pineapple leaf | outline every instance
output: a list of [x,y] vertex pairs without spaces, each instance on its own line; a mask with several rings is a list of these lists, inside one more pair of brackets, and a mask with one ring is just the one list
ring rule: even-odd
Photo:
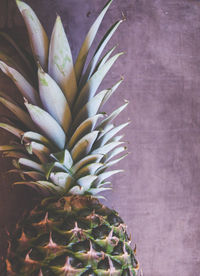
[[41,163],[45,163],[47,162],[49,158],[48,157],[50,153],[50,151],[47,147],[42,144],[35,142],[31,142],[31,143],[27,145],[27,150],[30,154],[34,153],[37,156]]
[[[89,78],[90,78],[94,71],[98,61],[105,47],[112,36],[119,26],[120,24],[123,20],[120,20],[113,24],[109,30],[107,32],[99,44],[92,59],[89,64],[85,73],[84,74],[82,80],[81,78],[80,86],[82,87]],[[112,51],[116,48],[117,47],[114,47]],[[110,53],[108,54],[111,54],[111,51],[109,51]]]
[[114,136],[125,127],[131,122],[127,122],[127,123],[122,124],[112,129],[104,135],[98,140],[96,142],[94,146],[95,148],[103,146],[108,142],[110,142],[108,141],[114,137],[112,136]]
[[50,44],[49,52],[48,71],[50,75],[56,82],[61,88],[66,97],[67,100],[70,106],[72,105],[77,92],[77,87],[76,80],[73,63],[71,51],[60,17],[58,15],[57,17],[52,34]]
[[93,72],[93,74],[103,66],[107,61],[111,55],[117,47],[116,44],[115,46],[111,48],[111,49],[107,51],[105,55],[100,59],[95,68]]
[[107,154],[103,157],[102,162],[106,163],[114,157],[119,154],[125,151],[127,148],[123,146],[119,147],[118,147],[114,149]]
[[29,131],[27,132],[25,132],[22,137],[22,143],[23,141],[23,140],[28,141],[35,141],[45,145],[49,148],[51,148],[53,151],[55,147],[47,138],[40,134],[35,132]]
[[39,62],[45,71],[47,69],[48,51],[49,44],[47,35],[44,29],[32,8],[28,5],[22,1],[18,0],[16,0],[16,3],[21,13],[26,25],[28,31],[30,43],[31,45],[32,51],[36,61],[40,61]]
[[109,92],[109,90],[103,90],[94,97],[87,103],[86,103],[77,115],[74,120],[73,124],[73,128],[75,128],[84,120],[89,117],[89,118],[97,114],[98,111],[102,103],[104,98]]
[[68,191],[73,181],[73,178],[67,173],[62,172],[58,172],[56,173],[51,173],[50,176],[51,181],[53,181],[53,183],[65,189],[65,191]]
[[112,2],[112,0],[109,0],[105,6],[104,7],[102,11],[97,18],[91,27],[83,43],[77,58],[75,65],[75,70],[77,82],[79,82],[82,71],[85,64],[86,59],[90,48],[93,42],[97,32],[103,19],[103,18],[109,7]]
[[68,144],[68,148],[71,149],[77,141],[79,139],[84,135],[92,131],[94,128],[96,124],[98,119],[103,117],[103,114],[98,114],[88,118],[85,120],[77,127]]
[[128,154],[127,152],[126,154],[125,154],[122,156],[116,159],[109,162],[106,162],[105,165],[107,167],[113,166],[114,165],[125,158]]
[[33,123],[30,117],[27,112],[26,112],[21,108],[17,105],[16,105],[13,103],[7,100],[2,97],[0,97],[0,103],[1,103],[13,113],[16,117],[30,129],[34,129]]
[[44,177],[44,174],[41,173],[36,171],[22,171],[23,174],[28,176],[37,181],[38,180],[46,179]]
[[77,100],[74,107],[74,114],[76,114],[80,108],[92,98],[96,92],[103,79],[112,66],[118,58],[120,56],[124,53],[122,52],[120,53],[119,53],[110,58],[98,71],[94,73],[81,90]]
[[72,157],[74,161],[78,161],[79,160],[89,153],[97,137],[98,133],[98,131],[94,131],[88,134],[83,137],[76,143],[71,152]]
[[121,78],[118,82],[111,87],[108,92],[103,99],[102,104],[101,102],[101,107],[104,105],[113,94],[122,82],[123,80],[123,78]]
[[0,151],[14,151],[17,150],[15,151],[20,150],[24,150],[24,147],[22,145],[18,144],[14,145],[0,145]]
[[99,184],[100,184],[106,179],[112,176],[113,175],[124,171],[122,170],[112,170],[114,171],[110,171],[104,172],[98,175],[98,179],[96,180],[95,181],[95,185],[97,188]]
[[98,130],[103,129],[111,122],[126,108],[128,104],[128,101],[125,101],[125,104],[124,104],[117,109],[112,112],[109,116],[102,121],[101,122],[99,126],[97,128]]
[[93,195],[95,195],[99,193],[107,190],[111,190],[113,188],[107,187],[101,187],[99,188],[91,188],[88,192],[92,194]]
[[33,121],[44,134],[46,136],[60,149],[62,150],[64,148],[65,144],[66,137],[64,132],[62,128],[61,127],[51,115],[42,109],[36,106],[26,103],[25,104]]
[[34,170],[38,171],[39,172],[44,173],[44,170],[42,165],[37,163],[37,162],[31,160],[26,158],[21,158],[18,160],[18,164],[21,165],[31,168]]
[[9,77],[10,77],[17,87],[23,96],[24,97],[31,103],[36,105],[40,105],[40,101],[39,96],[37,92],[33,86],[31,86],[29,82],[17,71],[13,68],[10,67],[5,63],[1,61],[0,62],[0,69]]
[[112,129],[114,128],[114,124],[108,124],[103,128],[99,128],[98,126],[98,130],[100,131],[98,138],[99,139]]
[[78,185],[79,185],[85,190],[83,191],[87,191],[89,188],[90,190],[90,188],[95,180],[97,179],[97,176],[93,175],[88,175],[83,177],[82,177],[77,180]]
[[20,182],[16,182],[12,184],[15,185],[23,185],[30,186],[30,187],[35,189],[38,190],[37,188],[39,188],[39,190],[46,190],[52,194],[52,193],[55,194],[60,194],[61,192],[61,191],[60,187],[56,186],[52,183],[47,181],[22,181]]
[[99,162],[102,159],[103,155],[99,154],[95,154],[97,155],[89,155],[85,157],[76,163],[71,169],[74,175],[75,174],[76,174],[77,171],[87,164],[95,162]]
[[91,152],[91,154],[101,154],[105,155],[116,147],[124,143],[122,142],[112,142],[110,143],[109,143],[105,145],[102,147],[96,149]]
[[92,164],[88,164],[80,169],[81,170],[77,171],[76,176],[76,178],[78,178],[88,175],[94,175],[98,169],[102,167],[104,165],[101,163],[90,163]]
[[63,165],[67,168],[70,169],[72,167],[73,163],[73,161],[71,155],[67,149],[66,149],[63,151],[52,154],[51,153],[51,157],[52,157],[57,161]]
[[23,137],[24,132],[22,130],[12,126],[8,124],[2,123],[0,123],[0,128],[4,129],[9,132],[16,136],[17,137],[21,139],[22,135]]
[[65,132],[67,132],[71,123],[71,112],[69,106],[65,97],[59,86],[57,84],[51,77],[40,68],[38,70],[39,87],[40,97],[44,107],[44,109],[61,125]]

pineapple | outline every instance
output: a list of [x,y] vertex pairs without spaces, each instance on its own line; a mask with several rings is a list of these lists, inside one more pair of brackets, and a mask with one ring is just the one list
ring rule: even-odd
[[84,67],[89,50],[105,14],[113,0],[108,1],[88,32],[74,66],[70,47],[62,23],[61,19],[58,15],[49,41],[45,31],[33,10],[24,2],[17,0],[16,4],[24,19],[28,32],[33,58],[28,58],[8,35],[1,33],[17,50],[24,63],[24,68],[18,66],[18,70],[5,58],[0,61],[0,68],[16,85],[24,100],[24,107],[8,96],[1,93],[0,102],[12,112],[19,123],[17,127],[13,122],[0,123],[0,127],[15,135],[19,139],[12,144],[0,146],[4,157],[12,157],[14,168],[9,172],[18,173],[22,179],[13,185],[26,185],[36,190],[42,199],[31,211],[24,214],[17,225],[14,233],[10,234],[6,259],[6,275],[26,276],[103,275],[137,275],[139,268],[135,250],[131,249],[129,236],[126,231],[126,226],[116,211],[110,209],[100,203],[99,198],[99,193],[111,188],[107,178],[121,171],[108,169],[126,156],[126,148],[121,140],[122,136],[116,134],[129,123],[125,123],[115,127],[112,122],[127,105],[128,101],[106,116],[101,110],[103,106],[121,83],[122,79],[111,87],[95,94],[104,77],[118,58],[123,53],[118,53],[111,57],[114,47],[101,57],[103,50],[110,39],[123,20],[115,22],[102,39],[86,69]]

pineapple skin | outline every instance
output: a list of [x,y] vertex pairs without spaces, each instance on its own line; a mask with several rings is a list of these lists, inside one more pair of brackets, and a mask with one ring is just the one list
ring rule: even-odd
[[67,196],[62,198],[46,198],[32,210],[24,216],[17,226],[15,232],[10,238],[6,262],[7,268],[7,276],[54,276],[58,275],[63,276],[100,275],[104,276],[113,275],[120,276],[137,275],[139,265],[135,255],[135,251],[130,248],[130,240],[126,231],[126,226],[116,211],[110,209],[101,204],[98,199],[95,199],[90,196]]

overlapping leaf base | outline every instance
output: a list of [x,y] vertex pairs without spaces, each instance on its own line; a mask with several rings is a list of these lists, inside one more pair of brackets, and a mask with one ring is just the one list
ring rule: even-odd
[[66,275],[70,276],[81,275],[125,275],[136,275],[139,266],[134,253],[130,246],[130,241],[126,231],[126,226],[116,212],[104,206],[96,199],[84,196],[68,196],[58,200],[51,198],[46,199],[39,205],[34,208],[19,224],[16,231],[9,244],[7,264],[8,276],[12,275],[21,276],[54,276],[58,275],[62,276]]

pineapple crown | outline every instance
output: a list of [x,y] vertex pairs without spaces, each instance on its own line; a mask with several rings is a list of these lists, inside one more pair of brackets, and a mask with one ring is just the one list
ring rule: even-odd
[[[0,102],[14,114],[20,128],[13,126],[13,120],[9,118],[9,123],[0,123],[0,127],[16,136],[19,140],[9,145],[1,145],[0,149],[5,157],[13,158],[14,169],[9,172],[14,173],[19,173],[23,181],[13,183],[17,185],[27,185],[45,194],[63,195],[70,194],[80,195],[89,194],[95,196],[99,193],[110,188],[110,183],[105,179],[122,170],[107,170],[127,155],[126,148],[121,140],[122,136],[115,135],[129,123],[114,126],[112,122],[127,105],[128,101],[106,116],[100,110],[119,86],[123,79],[121,79],[109,89],[104,90],[96,94],[98,88],[107,73],[118,58],[123,53],[118,53],[110,57],[116,47],[111,48],[102,58],[102,53],[108,42],[123,20],[119,20],[113,24],[103,37],[86,69],[84,68],[87,56],[104,16],[113,0],[108,1],[87,34],[74,65],[70,48],[62,23],[61,18],[57,16],[51,37],[50,42],[44,29],[36,15],[29,5],[19,0],[15,1],[23,17],[28,31],[30,43],[34,59],[28,58],[12,38],[2,31],[0,34],[15,47],[25,66],[23,68],[11,61],[6,55],[2,56],[0,63],[0,69],[14,82],[24,99],[24,107],[17,103],[7,95],[1,92],[0,97]],[[29,76],[37,76],[38,86],[33,78]]]

